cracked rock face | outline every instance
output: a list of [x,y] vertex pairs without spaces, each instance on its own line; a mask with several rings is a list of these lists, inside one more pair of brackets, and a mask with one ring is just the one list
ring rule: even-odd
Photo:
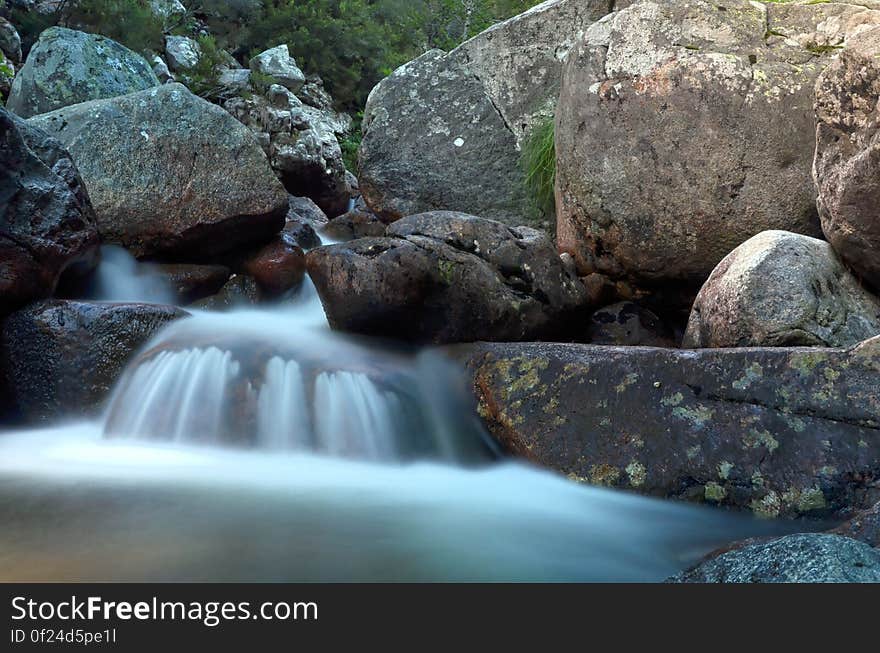
[[313,280],[333,329],[423,343],[469,342],[479,340],[523,340],[552,335],[568,324],[567,317],[583,308],[587,293],[578,279],[565,269],[550,239],[542,233],[525,227],[511,228],[501,223],[453,212],[436,212],[407,217],[390,226],[384,237],[364,238],[314,250],[307,254],[307,268]]
[[563,78],[557,117],[557,210],[560,247],[574,256],[582,273],[597,272],[643,282],[674,281],[700,285],[724,256],[753,235],[771,228],[820,236],[811,168],[815,146],[813,104],[815,80],[846,40],[868,24],[880,22],[880,12],[851,4],[762,4],[740,0],[642,0],[594,25],[570,54]]
[[729,254],[714,271],[698,295],[692,311],[683,347],[810,346],[847,347],[880,334],[880,302],[863,288],[843,264],[827,242],[785,231],[768,231],[755,236]]
[[288,209],[288,195],[275,176],[252,133],[221,108],[196,97],[180,84],[173,83],[121,97],[80,104],[30,119],[30,123],[47,131],[67,147],[78,167],[94,207],[102,241],[122,245],[139,257],[158,254],[179,258],[194,254],[204,257],[265,240],[282,229]]
[[420,212],[442,209],[463,211],[515,225],[543,223],[549,217],[540,215],[528,198],[520,165],[520,146],[539,116],[552,114],[558,92],[562,61],[578,33],[610,10],[609,0],[553,0],[492,28],[448,53],[431,51],[395,71],[372,91],[364,115],[364,137],[359,156],[361,190],[370,208],[388,222]]
[[480,412],[491,432],[508,450],[584,483],[636,491],[648,495],[745,508],[765,517],[827,516],[873,505],[880,497],[876,481],[880,472],[880,405],[875,388],[880,364],[880,339],[875,338],[852,349],[720,349],[691,351],[532,343],[479,344],[461,347],[458,353],[471,371]]
[[865,544],[846,537],[826,534],[797,534],[766,542],[752,543],[732,551],[725,552],[700,564],[696,568],[678,575],[669,581],[678,583],[880,583],[880,551]]
[[876,289],[880,287],[880,263],[877,253],[880,248],[880,113],[877,108],[880,97],[880,28],[876,28],[858,36],[824,73],[817,84],[817,147],[814,172],[819,198],[818,204],[822,226],[827,238],[847,263]]
[[43,32],[16,76],[7,103],[7,109],[25,118],[86,101],[118,96],[160,85],[159,81],[144,58],[109,38],[59,27],[52,27]]

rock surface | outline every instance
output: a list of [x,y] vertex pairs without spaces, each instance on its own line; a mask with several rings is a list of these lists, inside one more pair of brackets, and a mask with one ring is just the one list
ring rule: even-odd
[[671,579],[677,583],[880,583],[880,551],[860,542],[842,536],[822,534],[801,534],[789,536],[768,542],[756,543],[725,553]]
[[309,197],[330,217],[338,216],[347,210],[350,194],[339,138],[347,134],[351,126],[351,118],[329,109],[317,109],[304,103],[289,90],[277,84],[272,84],[265,95],[256,94],[234,97],[224,103],[223,107],[238,120],[257,134],[273,168],[291,195]]
[[251,69],[259,74],[271,77],[277,83],[294,92],[298,91],[305,82],[305,76],[289,53],[289,49],[285,43],[258,54],[250,60]]
[[581,273],[597,272],[647,283],[670,280],[700,285],[723,257],[754,234],[778,228],[818,237],[820,233],[810,169],[815,148],[813,102],[815,80],[843,43],[866,24],[880,22],[880,13],[861,6],[833,3],[794,6],[738,0],[655,0],[635,3],[593,26],[570,54],[564,72],[556,121],[558,239],[561,249],[575,256]]
[[341,241],[348,241],[359,238],[384,236],[386,227],[379,217],[369,211],[353,210],[332,220],[325,226],[323,233],[332,240]]
[[3,325],[0,335],[0,356],[6,376],[6,384],[22,417],[30,422],[90,415],[97,411],[129,360],[156,332],[171,321],[184,317],[188,314],[178,308],[149,304],[112,304],[49,300],[34,304],[9,316]]
[[458,349],[472,373],[480,411],[491,432],[509,451],[586,483],[636,491],[649,495],[749,508],[760,516],[827,516],[846,509],[868,507],[880,499],[876,481],[880,472],[880,407],[875,390],[880,361],[880,338],[851,349],[757,349],[689,351],[534,343],[472,345]]
[[552,115],[561,74],[561,62],[578,33],[610,10],[608,0],[557,0],[546,2],[479,35],[449,53],[433,50],[395,71],[372,91],[365,110],[359,162],[361,189],[371,209],[388,222],[420,212],[442,209],[463,211],[515,225],[547,221],[529,201],[520,164],[520,147],[538,118]]
[[265,240],[282,229],[288,208],[288,196],[274,175],[252,134],[222,109],[195,96],[180,84],[174,83],[122,97],[85,103],[33,118],[31,122],[49,132],[67,146],[82,175],[97,215],[99,231],[104,242],[122,244],[138,257],[159,254],[176,257],[194,253],[202,257]]
[[591,316],[588,331],[589,343],[600,345],[636,346],[675,347],[674,335],[652,311],[631,302],[622,302],[600,309]]
[[870,509],[862,511],[849,521],[832,531],[834,533],[855,539],[868,544],[874,547],[880,547],[880,503],[877,503]]
[[22,58],[21,39],[16,29],[9,21],[0,16],[0,52],[4,53],[13,65],[17,65],[21,63]]
[[174,293],[178,303],[185,305],[217,293],[231,276],[231,271],[228,267],[221,265],[187,264],[180,263],[178,264],[164,264],[156,266],[159,277]]
[[52,296],[63,273],[70,271],[88,272],[97,263],[99,242],[95,216],[82,182],[71,158],[56,140],[0,107],[0,315],[32,301]]
[[813,346],[846,347],[880,334],[880,302],[860,286],[858,281],[845,267],[827,242],[785,231],[768,231],[751,238],[728,255],[717,267],[701,290],[695,302],[684,341],[683,347]]
[[500,223],[453,212],[436,212],[407,217],[388,227],[385,237],[360,239],[311,251],[307,256],[307,265],[333,329],[418,342],[441,343],[482,340],[522,340],[552,335],[569,325],[566,318],[584,307],[585,291],[579,279],[567,272],[547,235],[525,227],[514,229]]
[[299,286],[305,275],[305,257],[303,251],[289,235],[281,234],[268,243],[242,255],[241,259],[236,268],[240,273],[253,279],[259,287],[262,295],[266,297],[277,297]]
[[53,27],[44,31],[30,52],[25,63],[15,78],[7,104],[7,109],[26,118],[86,101],[114,97],[142,90],[159,85],[159,81],[144,58],[109,38],[60,27]]
[[201,49],[197,41],[185,36],[178,36],[170,35],[165,37],[165,55],[168,67],[175,72],[185,71],[193,68],[198,65],[201,55]]
[[819,195],[818,204],[823,229],[828,239],[843,258],[874,288],[880,288],[880,262],[876,253],[880,250],[880,113],[876,110],[880,96],[880,29],[874,29],[857,37],[824,72],[817,86],[817,147],[814,172]]

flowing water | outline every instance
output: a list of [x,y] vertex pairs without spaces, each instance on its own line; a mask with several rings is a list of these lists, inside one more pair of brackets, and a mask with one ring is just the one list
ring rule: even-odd
[[[307,581],[427,580],[660,581],[727,542],[776,529],[735,515],[577,485],[557,475],[506,459],[483,429],[457,370],[439,355],[346,337],[330,332],[313,287],[307,281],[297,298],[269,311],[197,315],[166,327],[128,366],[99,421],[0,434],[0,580],[144,580]],[[120,291],[132,300],[139,290],[130,284]]]

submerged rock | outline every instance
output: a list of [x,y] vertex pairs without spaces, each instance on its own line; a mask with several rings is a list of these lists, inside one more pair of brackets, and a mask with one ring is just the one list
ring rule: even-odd
[[880,12],[849,4],[813,3],[794,6],[741,0],[658,0],[634,3],[592,27],[569,55],[561,87],[556,129],[558,233],[560,248],[575,256],[581,273],[597,272],[647,283],[668,280],[700,285],[723,257],[751,236],[773,228],[820,236],[811,171],[815,147],[813,102],[815,81],[841,45],[867,23],[880,23]]
[[877,255],[880,250],[880,117],[876,109],[880,95],[880,29],[874,29],[857,37],[824,72],[818,83],[816,104],[818,120],[816,157],[814,173],[819,195],[818,203],[823,230],[834,248],[853,269],[875,288],[880,289],[880,262]]
[[755,236],[729,254],[713,272],[696,299],[684,341],[683,347],[811,346],[846,347],[880,334],[880,302],[860,286],[859,282],[845,267],[827,242],[783,231],[768,231]]
[[683,573],[670,580],[676,583],[880,583],[880,551],[860,542],[841,536],[822,534],[798,534],[767,542],[755,543],[722,554],[703,563],[694,569]]
[[58,141],[0,107],[0,314],[16,309],[31,301],[51,296],[65,272],[85,274],[97,264],[99,243],[95,216],[76,167],[71,158]]
[[454,212],[436,212],[407,217],[388,227],[385,237],[360,239],[311,251],[307,256],[307,265],[333,329],[387,337],[397,337],[408,341],[441,343],[482,340],[521,340],[553,334],[570,326],[565,319],[585,307],[586,292],[579,280],[566,270],[547,235],[525,227],[511,228],[497,222]]
[[138,257],[160,254],[176,258],[208,256],[266,240],[283,228],[289,199],[251,133],[222,109],[195,96],[180,84],[173,83],[122,97],[85,103],[33,118],[31,123],[46,130],[68,147],[79,168],[97,214],[98,228],[104,242],[122,244]]
[[471,371],[480,411],[492,434],[510,451],[582,482],[635,491],[650,495],[747,508],[762,516],[825,516],[849,508],[867,507],[880,499],[875,480],[880,472],[880,408],[875,389],[880,360],[880,339],[875,338],[852,349],[740,349],[691,351],[554,344],[480,344],[459,348]]
[[15,79],[7,103],[7,109],[26,118],[83,102],[123,95],[159,85],[159,81],[144,58],[107,37],[59,27],[51,27],[42,33]]
[[388,222],[419,212],[448,209],[472,213],[513,225],[542,223],[552,216],[542,216],[530,200],[520,163],[522,145],[539,119],[553,115],[563,60],[578,33],[610,10],[608,0],[557,0],[543,3],[525,13],[492,27],[447,54],[435,49],[406,64],[376,86],[368,99],[363,122],[363,141],[359,154],[360,188],[371,209]]
[[3,325],[0,335],[0,358],[7,388],[20,415],[26,420],[32,422],[91,415],[97,411],[132,356],[163,326],[189,314],[179,309],[162,305],[123,303],[117,304],[51,300],[34,304],[9,316]]

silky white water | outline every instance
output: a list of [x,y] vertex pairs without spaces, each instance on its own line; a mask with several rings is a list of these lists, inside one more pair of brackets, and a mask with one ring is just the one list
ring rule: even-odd
[[330,333],[313,288],[307,282],[299,297],[273,310],[196,315],[168,326],[131,363],[108,402],[105,415],[95,422],[0,434],[0,580],[386,581],[397,580],[660,581],[718,545],[776,528],[734,515],[578,485],[557,475],[504,459],[483,429],[457,370],[437,353],[412,351]]

